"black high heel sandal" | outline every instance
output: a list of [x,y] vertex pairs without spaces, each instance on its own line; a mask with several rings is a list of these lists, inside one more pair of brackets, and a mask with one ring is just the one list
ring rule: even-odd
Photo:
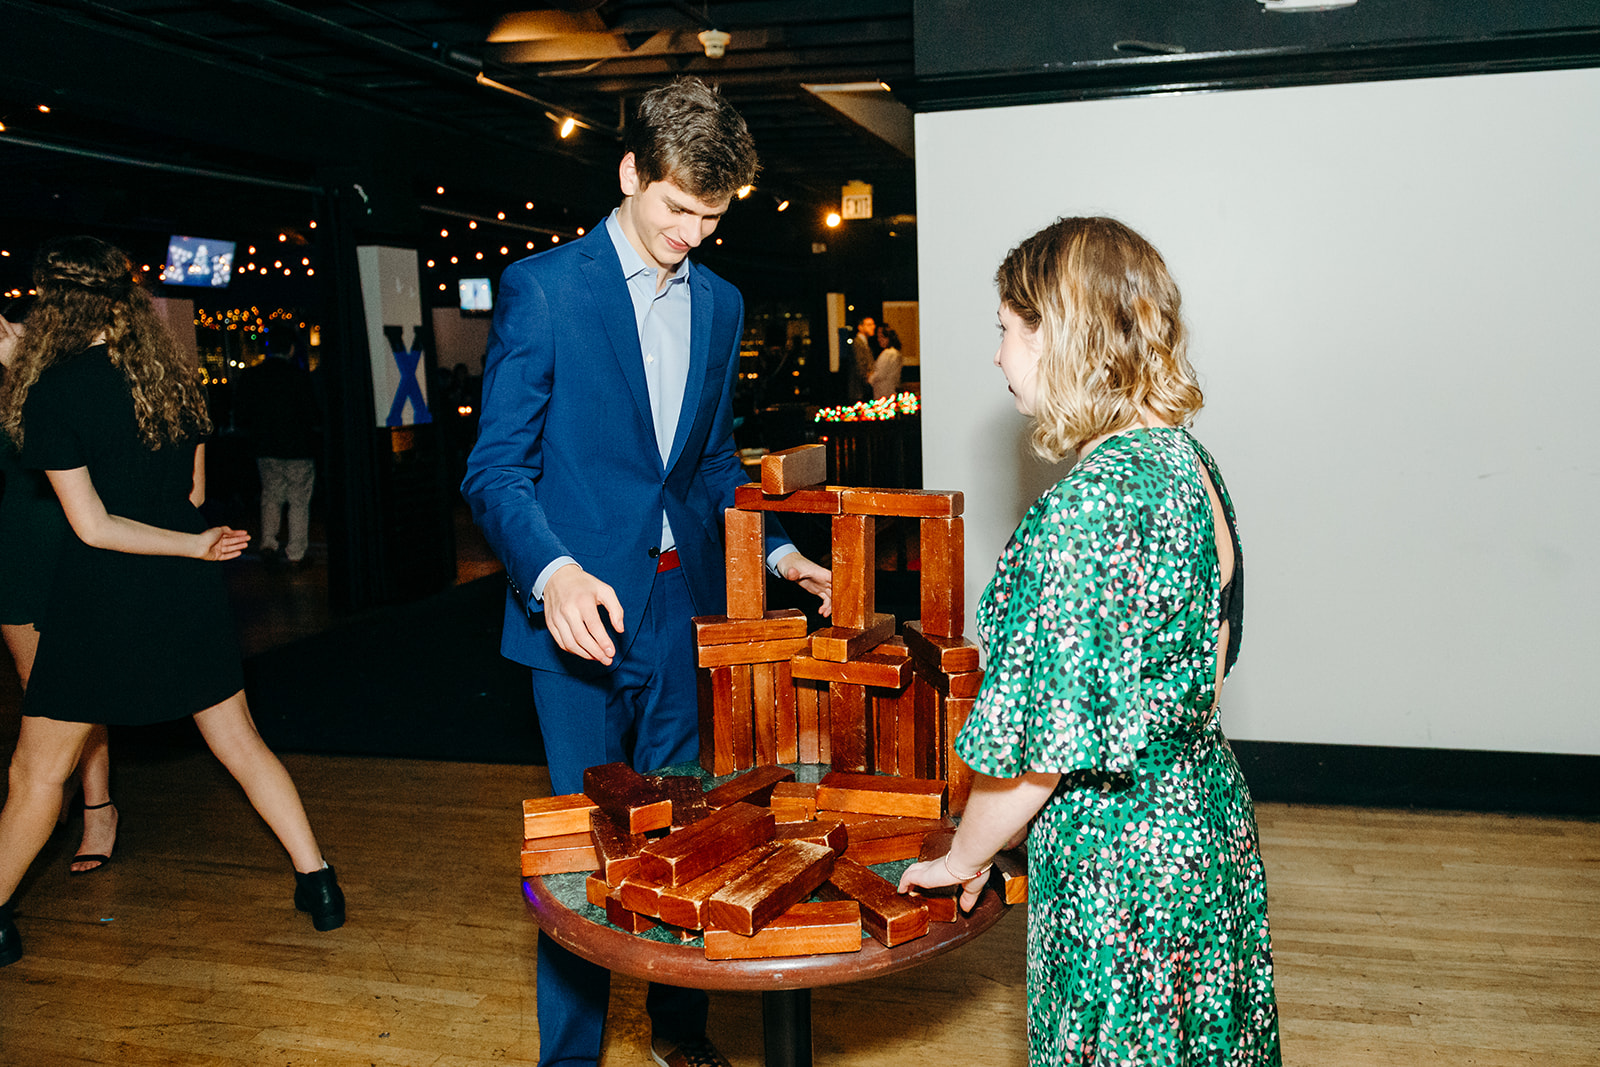
[[[112,854],[75,854],[69,864],[69,874],[78,875],[86,874],[101,869],[111,861]],[[111,806],[115,810],[113,801],[108,801],[95,805],[84,805],[83,811],[100,810]],[[93,862],[94,866],[88,867],[81,870],[73,869],[70,865],[81,862]],[[113,837],[113,852],[115,839]]]

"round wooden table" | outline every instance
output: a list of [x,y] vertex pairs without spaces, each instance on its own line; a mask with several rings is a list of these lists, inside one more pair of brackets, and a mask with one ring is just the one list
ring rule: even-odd
[[585,917],[563,903],[540,876],[522,880],[528,911],[543,933],[572,952],[607,969],[647,980],[688,988],[761,991],[766,1067],[810,1067],[812,1061],[810,990],[814,987],[857,981],[914,967],[960,946],[993,926],[1008,909],[995,889],[987,887],[973,911],[951,923],[932,923],[926,936],[889,949],[869,936],[859,952],[815,956],[725,961],[708,961],[701,947],[650,940]]

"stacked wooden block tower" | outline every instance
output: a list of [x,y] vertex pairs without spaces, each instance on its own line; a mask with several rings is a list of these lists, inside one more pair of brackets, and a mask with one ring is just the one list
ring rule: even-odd
[[[763,456],[760,482],[740,487],[726,517],[727,615],[694,619],[701,686],[700,764],[715,776],[782,763],[828,763],[835,769],[948,781],[950,812],[963,811],[972,775],[950,746],[971,708],[982,678],[976,646],[964,638],[964,539],[961,492],[825,487],[826,451],[819,444]],[[767,611],[763,528],[766,511],[829,515],[832,523],[833,624],[807,635],[803,611]],[[894,616],[875,612],[876,526],[887,516],[918,521],[921,547],[920,619],[906,622],[899,637]]]

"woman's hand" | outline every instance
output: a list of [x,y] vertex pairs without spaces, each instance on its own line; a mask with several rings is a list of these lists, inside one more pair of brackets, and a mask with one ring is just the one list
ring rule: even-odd
[[970,912],[988,882],[992,863],[986,864],[976,872],[971,874],[951,869],[947,852],[946,856],[910,865],[903,874],[898,887],[898,892],[903,893],[914,887],[933,888],[955,885],[962,887],[959,905],[962,912]]
[[250,539],[248,532],[223,526],[210,528],[198,535],[201,549],[197,558],[207,561],[223,561],[235,558],[240,555]]

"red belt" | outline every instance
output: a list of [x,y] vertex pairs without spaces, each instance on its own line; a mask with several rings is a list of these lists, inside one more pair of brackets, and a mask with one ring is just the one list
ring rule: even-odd
[[668,571],[679,568],[681,564],[678,551],[674,548],[660,554],[658,558],[658,564],[657,569],[658,573]]

